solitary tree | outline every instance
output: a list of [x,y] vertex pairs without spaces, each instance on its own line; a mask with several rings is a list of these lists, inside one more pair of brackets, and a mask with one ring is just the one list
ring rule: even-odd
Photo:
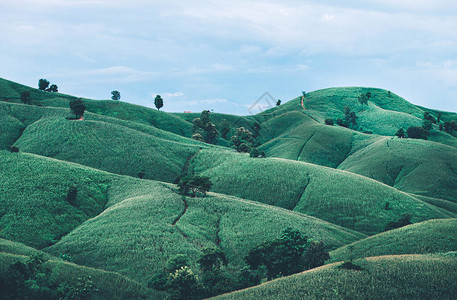
[[112,96],[111,97],[112,100],[120,100],[121,96],[119,91],[115,90],[111,92]]
[[31,100],[30,102],[30,92],[28,91],[23,91],[25,92],[21,92],[20,97],[21,102],[23,102],[25,104],[30,104]]
[[358,98],[359,103],[362,105],[362,109],[364,104],[368,105],[368,99],[371,97],[371,93],[369,92],[365,94],[361,94]]
[[46,90],[46,87],[47,89],[50,83],[48,80],[44,79],[40,79],[38,83],[38,86],[40,90]]
[[190,175],[183,177],[178,184],[180,192],[186,196],[189,192],[193,193],[190,196],[195,197],[197,193],[202,193],[200,194],[206,195],[206,192],[210,190],[212,183],[209,177],[194,175]]
[[281,105],[281,101],[282,100],[278,99],[276,105],[276,106],[280,106]]
[[86,107],[82,99],[78,98],[78,99],[71,100],[69,104],[71,111],[77,118],[79,118],[83,115],[86,108]]
[[155,98],[154,103],[157,109],[160,110],[160,108],[164,107],[163,106],[163,100],[161,96],[159,95],[158,94]]

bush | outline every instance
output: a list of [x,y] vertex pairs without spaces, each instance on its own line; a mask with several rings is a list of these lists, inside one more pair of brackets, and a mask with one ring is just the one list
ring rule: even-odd
[[334,122],[332,118],[328,118],[324,120],[325,124],[328,125],[334,125]]
[[348,122],[343,120],[340,118],[338,118],[337,120],[337,124],[338,126],[347,127],[345,128],[349,127],[349,123]]
[[364,269],[362,267],[351,262],[344,262],[339,266],[338,267],[342,269],[361,271]]
[[206,192],[210,190],[212,183],[209,178],[209,177],[200,176],[196,175],[189,175],[184,177],[183,177],[178,184],[179,188],[181,194],[186,195],[191,191],[192,192],[191,196],[194,197],[199,193],[206,195]]
[[405,138],[406,136],[403,128],[400,128],[396,133],[395,135],[400,138]]
[[398,228],[412,224],[411,221],[412,215],[410,214],[404,214],[396,221],[391,221],[386,225],[385,230],[386,231]]
[[67,202],[73,206],[76,206],[76,199],[78,191],[78,190],[77,186],[70,186],[67,193],[66,198]]
[[23,91],[25,92],[21,92],[20,97],[21,102],[25,104],[29,104],[31,103],[30,96],[30,92],[28,91]]
[[428,131],[421,127],[415,126],[410,126],[407,130],[407,134],[408,138],[423,139],[427,140],[427,137],[429,133]]
[[13,145],[10,147],[10,151],[11,153],[15,153],[19,152],[19,148],[17,146]]

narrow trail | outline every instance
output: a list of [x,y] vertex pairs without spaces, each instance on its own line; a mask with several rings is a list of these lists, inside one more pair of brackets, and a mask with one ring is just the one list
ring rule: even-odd
[[186,212],[188,208],[188,204],[186,199],[185,196],[181,196],[183,197],[181,198],[184,204],[184,208],[183,210],[176,218],[173,222],[172,225],[175,226],[176,224]]

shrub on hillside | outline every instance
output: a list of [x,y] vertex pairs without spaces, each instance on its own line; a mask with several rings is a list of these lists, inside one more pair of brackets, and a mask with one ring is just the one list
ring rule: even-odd
[[386,225],[385,230],[386,231],[398,228],[412,224],[411,221],[412,215],[410,214],[404,214],[396,221],[391,221]]
[[19,148],[17,146],[13,145],[10,147],[10,151],[11,153],[15,153],[19,152]]
[[67,193],[66,197],[66,201],[73,206],[76,206],[76,199],[78,191],[78,190],[77,186],[70,186]]
[[328,118],[324,120],[324,123],[327,125],[334,125],[334,122],[332,118]]
[[428,131],[421,127],[415,126],[410,126],[407,130],[407,134],[408,138],[423,139],[427,140],[427,137],[429,133]]
[[337,120],[337,124],[338,126],[347,127],[345,128],[349,127],[349,126],[348,122],[343,120],[340,118],[338,118]]
[[400,138],[405,138],[406,136],[403,128],[400,128],[396,133],[395,135]]
[[28,91],[23,91],[25,92],[21,92],[20,97],[21,102],[25,104],[30,104],[31,102],[30,96],[30,92]]

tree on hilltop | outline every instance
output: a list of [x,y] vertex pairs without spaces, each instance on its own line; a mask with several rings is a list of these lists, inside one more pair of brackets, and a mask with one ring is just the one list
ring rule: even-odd
[[39,79],[38,86],[40,90],[44,90],[43,91],[47,89],[50,83],[48,80],[44,79]]
[[46,89],[46,91],[51,92],[58,92],[58,86],[56,84],[52,84],[49,88]]
[[120,100],[121,96],[119,91],[115,90],[111,92],[112,96],[111,97],[112,100]]
[[158,94],[155,98],[154,103],[157,109],[160,110],[160,108],[164,107],[163,106],[163,100],[161,96],[159,95]]
[[78,99],[71,100],[69,104],[71,112],[79,119],[84,113],[86,109],[86,107],[82,99],[78,98]]

